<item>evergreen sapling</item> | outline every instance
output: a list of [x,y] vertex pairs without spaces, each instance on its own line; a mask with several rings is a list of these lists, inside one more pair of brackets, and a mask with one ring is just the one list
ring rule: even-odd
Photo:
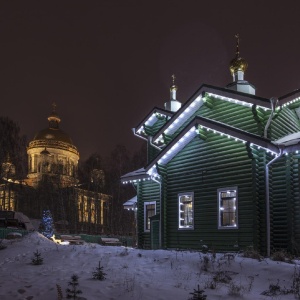
[[98,267],[96,267],[96,269],[93,273],[93,279],[100,280],[104,280],[105,278],[106,273],[103,272],[103,266],[100,265],[100,260],[99,263]]
[[34,254],[34,257],[32,259],[32,264],[35,265],[39,265],[43,264],[43,257],[42,259],[41,254],[38,250],[32,254]]
[[68,282],[68,286],[72,287],[66,289],[67,294],[67,298],[70,299],[78,299],[77,295],[81,294],[82,292],[82,291],[78,289],[78,284],[79,286],[78,280],[78,276],[74,274],[73,276],[72,274],[71,280],[72,281]]
[[196,289],[198,290],[194,289],[194,292],[190,293],[192,296],[192,297],[188,299],[190,300],[206,300],[207,296],[207,295],[202,294],[204,293],[204,290],[200,290],[199,286],[198,284],[198,289]]
[[62,289],[60,285],[56,284],[58,296],[57,300],[62,300],[63,298],[63,294]]

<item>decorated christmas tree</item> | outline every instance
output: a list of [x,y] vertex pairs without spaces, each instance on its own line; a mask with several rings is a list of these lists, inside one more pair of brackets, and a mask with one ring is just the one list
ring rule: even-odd
[[53,227],[53,221],[52,216],[50,210],[46,210],[43,212],[42,225],[42,233],[45,237],[50,238],[52,237],[54,232]]

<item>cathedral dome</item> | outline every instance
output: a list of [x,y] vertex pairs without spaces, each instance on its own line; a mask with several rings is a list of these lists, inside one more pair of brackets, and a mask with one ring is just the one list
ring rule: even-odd
[[[65,151],[74,153],[76,157],[80,157],[77,149],[69,135],[59,128],[59,124],[61,120],[57,114],[55,110],[56,106],[57,105],[53,104],[53,109],[52,113],[48,117],[49,124],[48,128],[43,129],[36,134],[33,139],[29,144],[29,149],[36,149],[39,154],[46,146],[47,150],[52,149],[50,152],[57,151],[65,150]],[[42,148],[39,152],[39,148]]]
[[48,116],[49,126],[50,127],[40,130],[29,143],[27,150],[29,164],[28,173],[28,179],[27,183],[36,188],[46,175],[52,180],[53,184],[62,187],[74,186],[78,182],[77,178],[77,174],[79,157],[79,153],[70,136],[59,128],[60,119],[55,110],[56,105],[53,103],[53,112]]
[[45,143],[50,142],[48,143],[57,142],[61,142],[69,144],[75,147],[72,140],[68,134],[63,131],[59,128],[59,124],[61,120],[57,113],[56,112],[56,105],[57,104],[53,103],[53,110],[51,114],[49,115],[48,119],[49,123],[49,127],[38,132],[34,137],[33,141],[43,140]]
[[33,140],[42,140],[57,141],[67,143],[73,145],[74,145],[72,140],[68,134],[67,134],[63,131],[57,128],[53,128],[49,127],[49,128],[44,129],[37,133],[34,138]]

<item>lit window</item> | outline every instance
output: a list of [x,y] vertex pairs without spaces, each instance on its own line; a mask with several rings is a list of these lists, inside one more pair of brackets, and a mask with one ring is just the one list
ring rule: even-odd
[[228,228],[237,229],[238,227],[237,205],[238,201],[237,194],[237,187],[233,187],[235,188],[226,188],[218,189],[218,209],[219,213],[218,220],[218,228]]
[[144,230],[146,231],[150,231],[150,217],[154,216],[156,212],[156,202],[145,202],[144,205]]
[[183,193],[178,195],[178,199],[179,219],[178,225],[179,229],[193,229],[194,225],[194,194],[191,192],[187,193]]

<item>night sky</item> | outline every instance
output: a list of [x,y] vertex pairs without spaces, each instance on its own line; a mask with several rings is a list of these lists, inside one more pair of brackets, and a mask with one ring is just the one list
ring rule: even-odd
[[53,102],[57,103],[57,112],[62,120],[60,128],[69,134],[81,155],[81,161],[96,151],[106,157],[117,144],[125,145],[132,153],[144,142],[133,135],[132,130],[154,106],[163,108],[164,102],[168,101],[172,73],[176,75],[178,88],[177,99],[184,103],[203,83],[224,87],[232,81],[229,69],[230,60],[235,56],[235,34],[240,33],[240,55],[248,61],[249,66],[244,78],[256,87],[256,95],[264,97],[279,97],[300,87],[300,1],[279,1],[279,5],[271,1],[175,1],[130,1],[99,0],[95,1],[8,1],[0,3],[0,115],[9,117],[18,123],[29,142],[39,130],[48,127],[47,118],[51,111]]

